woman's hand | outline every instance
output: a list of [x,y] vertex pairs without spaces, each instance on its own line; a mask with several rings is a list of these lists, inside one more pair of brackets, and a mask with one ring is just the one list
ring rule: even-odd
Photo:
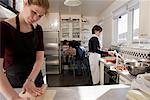
[[26,92],[30,93],[32,96],[36,97],[42,95],[43,93],[41,89],[42,88],[37,88],[34,83],[33,81],[27,79],[23,86],[23,91]]

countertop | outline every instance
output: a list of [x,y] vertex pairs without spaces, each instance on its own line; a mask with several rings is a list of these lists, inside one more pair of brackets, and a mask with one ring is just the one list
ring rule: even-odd
[[[132,82],[133,79],[137,77],[132,75],[127,71],[116,71],[117,73],[125,78],[129,81]],[[100,57],[100,60],[104,65],[105,66],[107,67],[114,66],[116,65],[110,62],[106,62],[105,59],[101,58]],[[100,67],[101,67],[101,66],[100,65]],[[102,71],[101,70],[101,72],[102,72]]]
[[[56,94],[54,98],[54,100],[119,100],[121,97],[121,100],[127,100],[126,96],[127,92],[128,91],[130,87],[126,85],[123,85],[119,84],[121,85],[105,85],[89,86],[84,86],[68,87],[49,87],[48,89],[52,90],[56,90]],[[0,100],[6,100],[1,96],[0,96]],[[16,89],[17,92],[21,91],[19,90],[21,89]],[[49,100],[48,98],[47,100]]]
[[131,82],[133,82],[131,81],[137,77],[132,75],[127,71],[121,71],[123,72],[119,71],[118,70],[118,74],[123,76],[125,78]]

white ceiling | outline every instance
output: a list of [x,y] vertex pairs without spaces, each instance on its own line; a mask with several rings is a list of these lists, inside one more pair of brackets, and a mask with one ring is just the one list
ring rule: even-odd
[[84,16],[97,16],[101,14],[108,6],[112,4],[113,1],[116,1],[114,0],[79,0],[83,3],[79,6],[75,7],[69,7],[65,6],[63,2],[65,1],[63,0],[49,0],[50,2],[50,12],[54,13],[56,12],[60,12],[62,14],[80,14]]

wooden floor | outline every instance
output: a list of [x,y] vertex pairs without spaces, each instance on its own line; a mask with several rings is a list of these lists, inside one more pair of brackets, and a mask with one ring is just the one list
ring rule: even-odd
[[90,72],[91,71],[84,70],[81,75],[77,75],[73,73],[73,70],[65,70],[61,73],[63,74],[55,75],[49,75],[45,76],[47,77],[47,82],[49,87],[57,87],[62,86],[60,87],[67,86],[84,86],[82,85],[87,86],[92,85],[91,77]]

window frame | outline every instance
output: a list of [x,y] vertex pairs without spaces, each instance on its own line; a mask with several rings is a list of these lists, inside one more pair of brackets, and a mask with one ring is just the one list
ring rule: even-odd
[[[136,30],[133,29],[134,25],[133,27],[134,23],[134,10],[139,9],[139,1],[137,0],[133,0],[131,1],[130,1],[122,6],[118,8],[116,9],[118,10],[116,10],[112,12],[113,16],[113,21],[114,27],[113,25],[114,34],[113,39],[114,43],[119,44],[125,44],[123,45],[130,44],[138,44],[138,43],[143,41],[143,40],[145,41],[146,39],[141,39],[140,35],[138,32],[138,37],[139,37],[138,39],[134,39],[134,31],[138,31],[139,32],[139,28]],[[118,30],[117,32],[118,28],[118,21],[117,23],[118,16],[122,16],[124,13],[127,13],[128,17],[127,28],[127,32],[126,36],[127,35],[126,37],[127,41],[125,42],[119,42],[118,39]],[[124,9],[122,8],[126,8],[125,10],[121,10],[123,11],[121,12],[122,11],[117,9]],[[116,18],[116,13],[121,14],[119,15],[118,14]]]
[[[134,29],[134,11],[140,8],[138,6],[136,9],[135,7],[132,11],[131,9],[132,17],[132,43],[135,44],[133,43],[138,43],[140,38],[139,30],[139,26],[138,29]],[[134,32],[138,31],[136,32],[138,32],[138,39],[134,39]],[[138,23],[139,23],[139,22],[138,21]]]

